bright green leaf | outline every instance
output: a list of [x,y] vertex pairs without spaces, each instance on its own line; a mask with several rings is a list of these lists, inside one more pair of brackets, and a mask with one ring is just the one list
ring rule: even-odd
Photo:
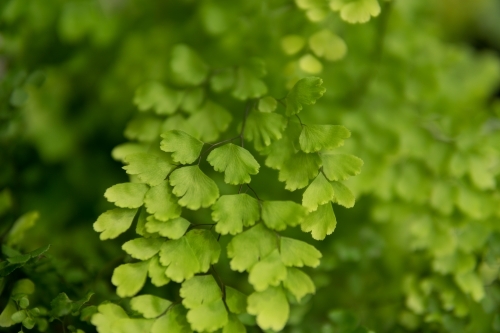
[[285,188],[291,191],[305,187],[309,184],[309,180],[314,178],[318,175],[319,169],[321,166],[321,160],[317,153],[309,154],[299,151],[286,160],[279,173],[279,181],[286,183]]
[[125,157],[125,162],[128,164],[122,168],[129,174],[138,176],[139,180],[151,186],[155,186],[161,183],[166,177],[175,167],[167,154],[159,156],[155,154],[145,153],[139,153],[135,154],[132,154]]
[[172,153],[172,158],[174,162],[184,164],[189,164],[194,162],[199,156],[203,147],[204,143],[201,141],[182,131],[176,130],[172,130],[160,135],[163,139],[160,144],[160,147],[163,151]]
[[268,90],[266,85],[253,71],[249,69],[244,67],[239,67],[236,72],[235,83],[234,89],[232,93],[233,97],[238,99],[243,100],[260,97],[266,94]]
[[145,260],[149,259],[159,252],[164,240],[159,238],[136,238],[128,241],[122,245],[122,249],[132,257],[141,260]]
[[263,330],[271,329],[275,331],[279,331],[283,329],[289,317],[289,305],[285,293],[281,287],[271,287],[262,292],[255,292],[248,297],[248,305],[247,309],[248,313],[257,316],[257,323]]
[[199,134],[199,139],[205,142],[211,142],[217,140],[221,133],[225,132],[232,120],[232,115],[223,107],[211,101],[206,101],[203,105],[200,110],[192,115],[188,119],[188,123],[195,128]]
[[9,327],[15,324],[11,317],[17,311],[17,307],[14,301],[10,299],[9,299],[5,307],[0,314],[0,327]]
[[157,233],[164,237],[167,237],[171,239],[178,239],[183,236],[190,225],[190,222],[183,218],[179,217],[166,221],[162,221],[158,220],[151,216],[147,220],[145,227],[148,232],[153,233]]
[[163,266],[167,267],[166,271],[166,275],[175,282],[179,282],[190,279],[197,273],[203,273],[208,271],[211,265],[217,263],[220,255],[220,245],[209,230],[203,230],[195,229],[190,231],[184,236],[177,240],[171,240],[164,243],[160,252],[160,261]]
[[258,173],[260,166],[251,153],[247,150],[232,143],[228,143],[211,151],[206,160],[214,167],[215,171],[224,172],[225,176],[224,181],[229,184],[236,185],[245,183],[249,183],[251,179],[250,175],[254,175]]
[[310,294],[315,294],[315,286],[313,282],[309,276],[305,273],[299,269],[295,268],[287,268],[287,277],[284,283],[284,287],[292,293],[296,297],[299,302],[305,295]]
[[308,214],[303,221],[301,225],[302,231],[307,232],[311,232],[314,239],[319,240],[323,240],[326,236],[331,234],[335,229],[337,222],[332,207],[330,203],[323,205],[319,206],[317,210]]
[[27,316],[27,312],[24,310],[20,310],[12,314],[11,319],[14,323],[21,323]]
[[205,80],[209,72],[209,68],[196,52],[186,45],[178,44],[172,48],[172,56],[170,66],[174,80],[182,84],[191,85],[199,85]]
[[301,50],[304,46],[305,44],[305,40],[302,36],[296,35],[285,35],[281,40],[281,46],[283,50],[287,55],[291,55],[295,54]]
[[228,195],[222,195],[212,207],[212,220],[217,223],[215,228],[217,233],[224,235],[228,233],[234,235],[241,233],[244,226],[249,227],[253,225],[258,221],[260,217],[259,202],[248,194],[240,193],[242,194]]
[[357,157],[352,155],[344,154],[336,154],[328,152],[321,154],[321,159],[323,163],[323,171],[325,175],[329,180],[334,181],[345,180],[350,177],[357,175],[361,172],[361,168],[363,165],[363,161]]
[[[122,318],[124,319],[119,319],[114,322],[112,326],[111,332],[116,333],[149,333],[155,321],[151,319],[127,318]],[[81,332],[76,332],[79,333]]]
[[143,153],[147,152],[147,150],[148,146],[146,144],[134,142],[127,142],[119,145],[114,148],[113,149],[111,154],[114,160],[115,160],[123,162],[125,161],[125,157],[129,155],[139,153]]
[[95,231],[100,233],[100,239],[102,240],[111,239],[115,238],[124,232],[129,229],[135,216],[137,212],[137,209],[116,208],[116,209],[109,210],[100,215],[97,220],[93,225]]
[[139,208],[143,203],[144,197],[149,188],[147,185],[139,183],[120,183],[122,184],[117,184],[107,189],[104,195],[108,201],[113,203],[117,206],[123,208]]
[[[308,53],[304,55],[300,58],[298,62],[299,68],[303,71],[308,74],[318,74],[322,72],[323,70],[323,64],[313,55]],[[296,113],[300,112],[301,108],[300,110]],[[288,108],[287,111],[288,113]]]
[[162,221],[166,221],[180,216],[181,212],[181,207],[177,203],[177,199],[172,193],[172,189],[167,180],[165,180],[155,186],[151,187],[145,196],[144,201],[146,208],[148,213],[154,215],[155,219]]
[[281,259],[278,249],[275,250],[255,264],[250,270],[249,281],[253,286],[256,291],[263,291],[270,286],[277,286],[286,278],[286,274],[287,270]]
[[311,49],[318,57],[322,57],[329,61],[336,61],[342,59],[346,55],[347,51],[347,46],[343,39],[338,36],[329,30],[325,29],[314,33],[309,39],[309,45]]
[[170,279],[166,276],[165,271],[166,273],[166,268],[161,265],[160,262],[159,255],[155,255],[154,257],[149,260],[148,274],[151,280],[152,284],[158,287],[160,287],[169,283]]
[[196,210],[202,207],[209,207],[216,201],[219,196],[219,190],[215,182],[201,171],[198,165],[179,168],[171,173],[170,178],[170,183],[173,187],[173,193],[180,198],[178,202],[181,206],[186,207],[192,210]]
[[128,122],[124,132],[125,138],[132,140],[137,140],[146,143],[150,143],[158,139],[160,134],[160,129],[162,122],[162,118],[155,115],[149,114],[138,114],[132,119]]
[[193,329],[200,332],[213,332],[223,327],[227,324],[228,320],[228,314],[226,310],[222,298],[213,302],[204,304],[198,307],[189,310],[187,315],[187,319]]
[[267,155],[265,162],[266,166],[273,169],[280,170],[288,159],[290,159],[295,153],[295,149],[292,140],[289,139],[288,136],[284,136],[279,140],[275,141],[261,151],[262,154]]
[[299,139],[301,150],[307,153],[318,152],[316,151],[333,149],[343,145],[345,139],[350,137],[350,131],[343,126],[337,125],[304,125],[302,129]]
[[258,105],[258,110],[261,112],[272,112],[276,109],[277,105],[277,100],[270,96],[266,96],[266,97],[260,99]]
[[142,295],[134,297],[130,301],[130,305],[132,309],[142,314],[146,318],[156,318],[168,309],[172,302],[162,298],[156,296],[150,295]]
[[334,199],[334,192],[333,188],[326,178],[324,177],[323,173],[319,173],[315,179],[308,187],[303,194],[302,205],[307,208],[309,212],[314,211],[318,208],[319,205],[322,205],[327,203]]
[[134,101],[140,111],[146,111],[152,109],[158,114],[162,115],[174,113],[179,106],[182,98],[182,92],[177,91],[166,87],[160,83],[152,81],[154,82],[148,82],[140,86],[135,92]]
[[247,270],[262,258],[270,254],[273,250],[277,248],[277,244],[276,235],[261,223],[260,223],[244,232],[235,236],[229,243],[227,247],[227,251],[228,257],[232,259],[230,263],[231,269],[241,272]]
[[353,1],[339,0],[332,0],[330,3],[330,8],[335,11],[340,10],[340,15],[343,20],[352,23],[364,23],[369,21],[372,16],[375,17],[380,14],[380,6],[377,0],[357,0]]
[[326,90],[322,85],[323,84],[323,80],[317,77],[307,77],[298,81],[287,95],[286,100],[287,107],[286,108],[286,115],[291,116],[299,113],[303,109],[303,105],[312,105],[316,103],[316,100],[323,96]]
[[268,228],[280,231],[286,229],[287,226],[295,226],[301,223],[306,213],[305,209],[300,205],[294,202],[290,201],[264,201],[262,204],[262,220]]
[[284,237],[280,237],[280,253],[282,262],[287,266],[301,267],[306,266],[312,267],[316,267],[319,265],[322,254],[313,246],[304,242],[290,238]]
[[123,297],[129,297],[133,296],[139,292],[142,288],[145,282],[148,271],[149,261],[143,261],[135,263],[127,264],[123,264],[119,266],[114,270],[111,281],[113,285],[117,286],[117,292],[118,296]]
[[334,190],[334,200],[331,201],[347,208],[351,208],[354,206],[355,202],[355,198],[352,192],[343,184],[339,182],[331,182],[331,184]]
[[270,145],[272,141],[281,139],[283,132],[287,126],[287,122],[286,118],[279,114],[275,113],[270,113],[256,112],[254,111],[247,117],[244,135],[245,140],[253,141],[255,149],[259,151]]
[[128,318],[128,316],[124,310],[119,306],[115,304],[111,303],[105,303],[98,306],[98,312],[91,317],[91,322],[97,329],[98,333],[106,333],[113,332],[112,330],[113,324],[119,320]]

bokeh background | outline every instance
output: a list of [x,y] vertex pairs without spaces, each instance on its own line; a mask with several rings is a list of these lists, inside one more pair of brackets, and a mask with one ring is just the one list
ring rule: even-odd
[[[102,243],[91,227],[99,214],[110,207],[102,195],[107,187],[128,180],[121,163],[112,159],[111,149],[132,137],[123,136],[128,122],[137,112],[132,102],[135,89],[148,80],[169,81],[169,59],[172,46],[180,42],[190,45],[214,68],[236,65],[252,57],[261,57],[267,65],[266,81],[273,96],[282,97],[295,79],[312,74],[322,77],[328,91],[318,104],[302,114],[303,122],[343,124],[354,133],[344,149],[365,160],[363,172],[350,183],[358,199],[354,209],[336,208],[337,230],[323,242],[313,242],[325,254],[320,268],[310,272],[319,291],[306,305],[294,307],[287,332],[342,332],[342,321],[358,321],[378,332],[500,332],[500,286],[498,273],[500,262],[500,194],[496,183],[500,180],[500,2],[495,0],[405,0],[381,1],[382,13],[368,23],[354,26],[341,20],[337,13],[330,13],[321,21],[312,20],[294,1],[246,1],[30,0],[5,0],[0,3],[0,235],[5,235],[19,216],[38,211],[39,219],[14,246],[25,253],[50,243],[49,264],[44,268],[35,302],[48,303],[61,291],[78,298],[88,290],[96,292],[92,303],[117,299],[110,278],[113,268],[123,260],[122,238]],[[320,69],[301,65],[300,58],[311,52],[306,47],[291,56],[282,50],[281,39],[289,33],[307,38],[315,31],[327,28],[344,38],[348,51],[344,58],[333,62],[320,59]],[[269,170],[256,177],[255,189],[265,197],[298,198],[277,181],[277,172]],[[243,104],[228,96],[220,101],[237,119],[230,125],[235,131]],[[236,281],[242,277],[220,268],[227,277]],[[0,296],[0,308],[7,297],[5,289]],[[93,328],[83,322],[82,328],[91,333]]]

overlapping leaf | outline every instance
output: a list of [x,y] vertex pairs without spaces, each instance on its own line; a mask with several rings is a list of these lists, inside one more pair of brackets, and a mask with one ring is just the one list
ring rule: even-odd
[[128,174],[135,175],[139,178],[139,180],[151,186],[155,186],[161,183],[166,177],[175,167],[172,160],[167,154],[163,153],[165,155],[160,155],[148,153],[138,153],[127,155],[124,159],[127,164],[124,168]]
[[207,207],[213,204],[219,196],[219,190],[215,182],[201,171],[200,167],[195,165],[180,168],[172,172],[170,176],[170,183],[173,187],[172,191],[179,199],[178,204],[192,210],[196,210],[202,207]]
[[258,173],[260,166],[251,153],[247,150],[234,144],[230,143],[211,151],[206,160],[213,166],[216,171],[224,172],[225,176],[224,180],[226,183],[234,185],[248,183],[251,181],[250,175],[254,175]]
[[318,152],[316,151],[333,149],[343,145],[345,139],[350,137],[350,131],[343,126],[337,125],[305,125],[302,129],[299,139],[301,150],[307,153]]
[[286,118],[279,114],[275,113],[251,112],[246,121],[244,136],[245,139],[253,142],[255,149],[259,151],[270,145],[272,141],[279,140],[282,136],[282,134],[286,127],[287,123]]
[[287,228],[287,226],[295,226],[301,223],[303,219],[306,214],[304,207],[294,202],[290,201],[264,201],[262,204],[262,220],[268,228],[276,230],[283,230]]
[[322,86],[323,80],[317,77],[307,77],[298,81],[290,91],[286,98],[286,115],[291,116],[298,113],[302,110],[304,105],[311,105],[315,104],[317,100],[325,93],[326,89]]
[[217,224],[215,228],[218,233],[223,234],[230,234],[235,235],[241,233],[244,227],[249,227],[253,225],[258,221],[260,217],[259,202],[255,199],[247,194],[241,194],[221,196],[218,200],[212,207],[212,218]]
[[192,136],[185,132],[177,130],[172,130],[162,134],[161,136],[163,139],[160,144],[160,147],[163,151],[172,153],[172,158],[174,162],[184,164],[189,164],[194,162],[199,156],[203,147],[204,143]]

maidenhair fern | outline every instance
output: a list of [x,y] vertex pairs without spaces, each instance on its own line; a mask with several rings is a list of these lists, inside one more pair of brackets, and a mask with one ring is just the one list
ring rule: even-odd
[[[334,152],[351,134],[341,125],[305,124],[299,117],[306,107],[314,104],[326,92],[319,77],[306,77],[296,82],[285,98],[277,99],[267,95],[267,88],[262,78],[265,73],[262,62],[255,60],[242,67],[212,70],[193,49],[185,45],[173,47],[171,63],[176,88],[152,81],[138,88],[134,100],[141,113],[131,121],[125,134],[134,141],[115,148],[114,155],[126,163],[124,168],[131,177],[131,182],[111,186],[104,196],[118,207],[102,214],[94,224],[102,239],[116,238],[134,225],[138,237],[125,242],[122,248],[133,260],[114,269],[112,280],[120,297],[130,298],[130,306],[144,317],[129,318],[118,305],[103,304],[92,320],[100,332],[124,332],[125,327],[136,327],[137,332],[213,332],[220,329],[226,333],[246,332],[245,326],[241,321],[245,314],[256,316],[257,324],[263,329],[282,330],[289,318],[289,296],[300,302],[306,295],[315,293],[315,285],[301,267],[318,267],[322,255],[315,247],[299,240],[282,236],[279,232],[291,227],[297,227],[312,234],[313,239],[323,239],[334,231],[337,222],[331,203],[352,207],[355,199],[342,181],[359,173],[363,163],[358,157]],[[277,198],[262,200],[254,189],[254,177],[262,168],[259,155],[265,156],[265,166],[279,170],[278,178],[290,192],[304,188],[302,204]],[[248,296],[224,283],[224,275],[216,272],[222,254],[228,257],[230,270],[248,273],[248,281],[255,291]],[[155,296],[140,293],[147,279],[158,288],[174,283],[180,283],[180,302],[162,295],[161,288]],[[240,114],[229,112],[210,96],[222,90],[231,90],[234,97],[242,101]],[[233,117],[241,117],[237,135],[226,139]],[[219,189],[222,185],[213,171],[223,174],[224,190]],[[209,207],[195,216],[187,212]],[[214,223],[199,223],[207,218],[211,218]],[[245,145],[245,141],[253,143],[254,150]],[[222,246],[221,236],[229,237]]]

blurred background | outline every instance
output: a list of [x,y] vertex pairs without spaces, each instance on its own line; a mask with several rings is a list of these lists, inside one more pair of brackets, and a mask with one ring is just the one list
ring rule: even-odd
[[[110,207],[102,195],[107,188],[128,179],[119,162],[111,157],[113,147],[135,137],[124,136],[125,127],[137,110],[132,101],[136,87],[149,80],[169,81],[169,59],[172,46],[180,42],[190,45],[214,68],[232,66],[246,61],[249,56],[262,58],[267,66],[266,82],[272,96],[281,97],[297,78],[315,74],[323,78],[328,91],[316,106],[307,109],[301,119],[307,123],[330,123],[346,125],[354,134],[343,149],[365,160],[363,172],[350,184],[358,199],[355,207],[349,210],[335,207],[338,229],[323,242],[313,242],[324,254],[321,267],[311,273],[319,291],[308,304],[294,307],[287,332],[342,332],[343,322],[358,321],[378,332],[500,332],[500,285],[498,281],[500,250],[500,194],[497,187],[500,171],[500,2],[495,0],[429,0],[381,1],[382,14],[365,24],[347,24],[333,11],[318,21],[305,11],[301,1],[233,1],[43,0],[5,0],[0,2],[0,233],[3,243],[14,222],[22,216],[30,220],[24,234],[8,245],[24,253],[51,244],[44,273],[35,302],[48,303],[61,291],[76,299],[89,290],[96,292],[93,304],[116,297],[110,281],[112,270],[125,256],[120,249],[123,239],[101,242],[91,226],[99,214]],[[307,38],[320,29],[331,29],[345,41],[348,53],[336,60],[320,59],[311,67],[301,59],[312,52],[306,46],[293,53],[282,47],[282,37],[292,34]],[[275,171],[266,171],[257,178],[256,191],[269,197],[300,198],[284,190]],[[219,100],[237,119],[230,125],[236,131],[243,103],[228,96]],[[236,281],[242,277],[221,267],[222,272]],[[293,230],[289,233],[311,242],[311,238]],[[0,295],[0,309],[6,304],[7,291]],[[86,332],[94,330],[90,325],[82,324]],[[18,271],[19,278],[31,273]]]

